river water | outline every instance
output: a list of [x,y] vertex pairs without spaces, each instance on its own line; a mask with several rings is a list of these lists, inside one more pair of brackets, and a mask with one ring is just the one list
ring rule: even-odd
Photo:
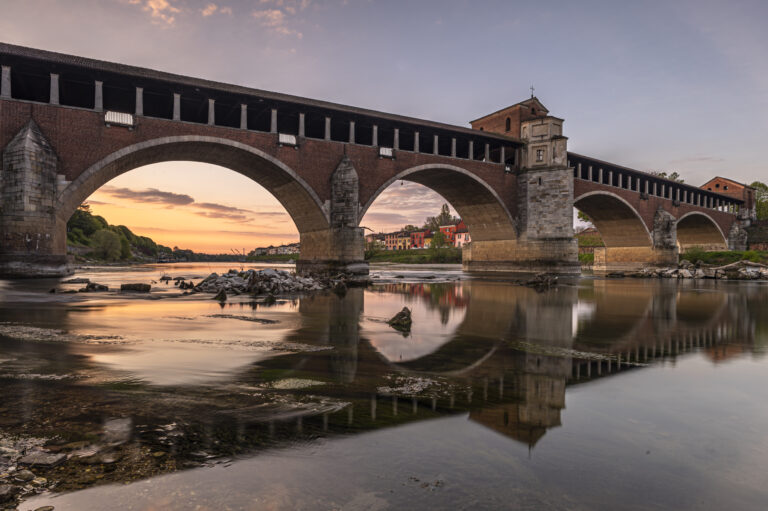
[[[156,282],[150,295],[108,293],[48,294],[82,286],[51,281],[0,281],[0,482],[13,476],[12,452],[41,447],[69,458],[57,467],[32,467],[37,479],[19,510],[51,505],[59,510],[382,509],[766,509],[768,502],[768,283],[581,278],[542,292],[507,282],[469,278],[457,267],[372,267],[376,285],[338,295],[331,292],[284,298],[269,306],[248,296],[231,297],[223,306],[204,295],[181,296],[176,286],[158,281],[162,273],[196,280],[227,266],[220,263],[81,270],[77,275],[113,287],[123,282]],[[385,322],[406,305],[413,311],[411,334],[399,333]]]

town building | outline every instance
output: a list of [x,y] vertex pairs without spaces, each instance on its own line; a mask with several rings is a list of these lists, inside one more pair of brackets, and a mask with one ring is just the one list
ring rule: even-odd
[[[471,241],[471,238],[469,234],[468,230],[466,226],[459,228],[455,231],[455,235],[454,246],[458,248],[462,248],[463,246]],[[463,224],[463,222],[460,223]]]
[[411,248],[416,249],[421,249],[426,248],[424,245],[424,240],[425,236],[431,234],[431,231],[428,229],[424,230],[414,231],[410,233],[411,239]]
[[396,246],[397,246],[396,250],[407,250],[411,248],[411,239],[410,232],[406,231],[401,231],[397,233],[396,242]]
[[741,217],[756,221],[756,190],[745,184],[726,178],[718,176],[704,183],[700,188],[732,197],[736,199],[744,201],[744,205],[741,211]]
[[386,242],[384,233],[370,233],[365,236],[366,247],[382,250],[386,249]]

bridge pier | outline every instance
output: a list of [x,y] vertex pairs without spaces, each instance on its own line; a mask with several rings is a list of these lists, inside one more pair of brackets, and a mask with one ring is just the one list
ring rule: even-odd
[[316,274],[331,275],[344,272],[355,275],[367,275],[369,271],[368,263],[364,259],[364,240],[363,229],[357,226],[359,206],[359,178],[350,160],[344,156],[331,177],[331,199],[328,204],[330,224],[328,229],[300,233],[301,253],[296,266],[298,274]]
[[3,150],[2,169],[0,176],[0,277],[13,278],[44,277],[58,277],[72,273],[66,253],[66,222],[57,218],[54,207],[57,189],[57,155],[34,121],[30,121],[10,142]]
[[579,274],[578,249],[573,230],[573,173],[567,164],[567,138],[562,135],[562,119],[549,116],[521,123],[522,136],[527,143],[521,151],[521,169],[517,175],[517,210],[516,226],[518,234],[517,239],[499,240],[473,240],[463,251],[463,268],[468,271],[548,272],[564,274]]

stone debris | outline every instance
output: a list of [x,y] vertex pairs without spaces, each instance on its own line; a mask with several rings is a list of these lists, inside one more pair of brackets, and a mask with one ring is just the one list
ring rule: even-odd
[[121,289],[120,287],[121,292],[123,291],[138,292],[146,293],[150,292],[151,286],[150,284],[138,283],[130,283],[126,284],[121,284]]
[[86,278],[74,278],[66,280],[65,280],[60,283],[64,284],[86,284],[90,283],[90,279]]
[[345,288],[353,283],[345,275],[341,274],[328,278],[304,277],[282,270],[269,269],[255,270],[251,269],[246,271],[230,270],[226,273],[221,275],[214,272],[193,287],[193,291],[211,293],[217,293],[217,297],[222,294],[227,295],[249,294],[270,296],[328,289],[335,289],[343,284]]
[[401,332],[410,332],[412,323],[411,312],[409,308],[403,306],[403,309],[390,319],[387,323],[393,328]]
[[109,291],[108,286],[92,282],[89,282],[85,287],[80,289],[79,292],[102,292]]
[[768,265],[753,262],[744,260],[718,267],[707,265],[700,260],[695,264],[683,259],[677,267],[655,268],[647,268],[634,272],[627,272],[625,276],[636,278],[658,278],[681,279],[709,279],[732,280],[768,280]]
[[539,273],[529,280],[523,283],[523,285],[533,288],[537,291],[541,292],[557,285],[557,276],[545,273]]
[[33,451],[20,459],[19,462],[21,465],[52,467],[61,463],[66,459],[66,455],[62,454],[57,454],[44,451]]

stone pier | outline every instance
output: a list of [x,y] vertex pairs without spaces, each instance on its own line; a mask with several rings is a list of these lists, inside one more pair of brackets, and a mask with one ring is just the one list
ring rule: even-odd
[[35,122],[30,120],[4,149],[0,177],[0,188],[2,200],[0,204],[0,233],[2,240],[0,247],[0,276],[16,278],[33,277],[55,277],[70,274],[71,270],[66,253],[66,224],[57,219],[54,207],[57,189],[57,156]]

